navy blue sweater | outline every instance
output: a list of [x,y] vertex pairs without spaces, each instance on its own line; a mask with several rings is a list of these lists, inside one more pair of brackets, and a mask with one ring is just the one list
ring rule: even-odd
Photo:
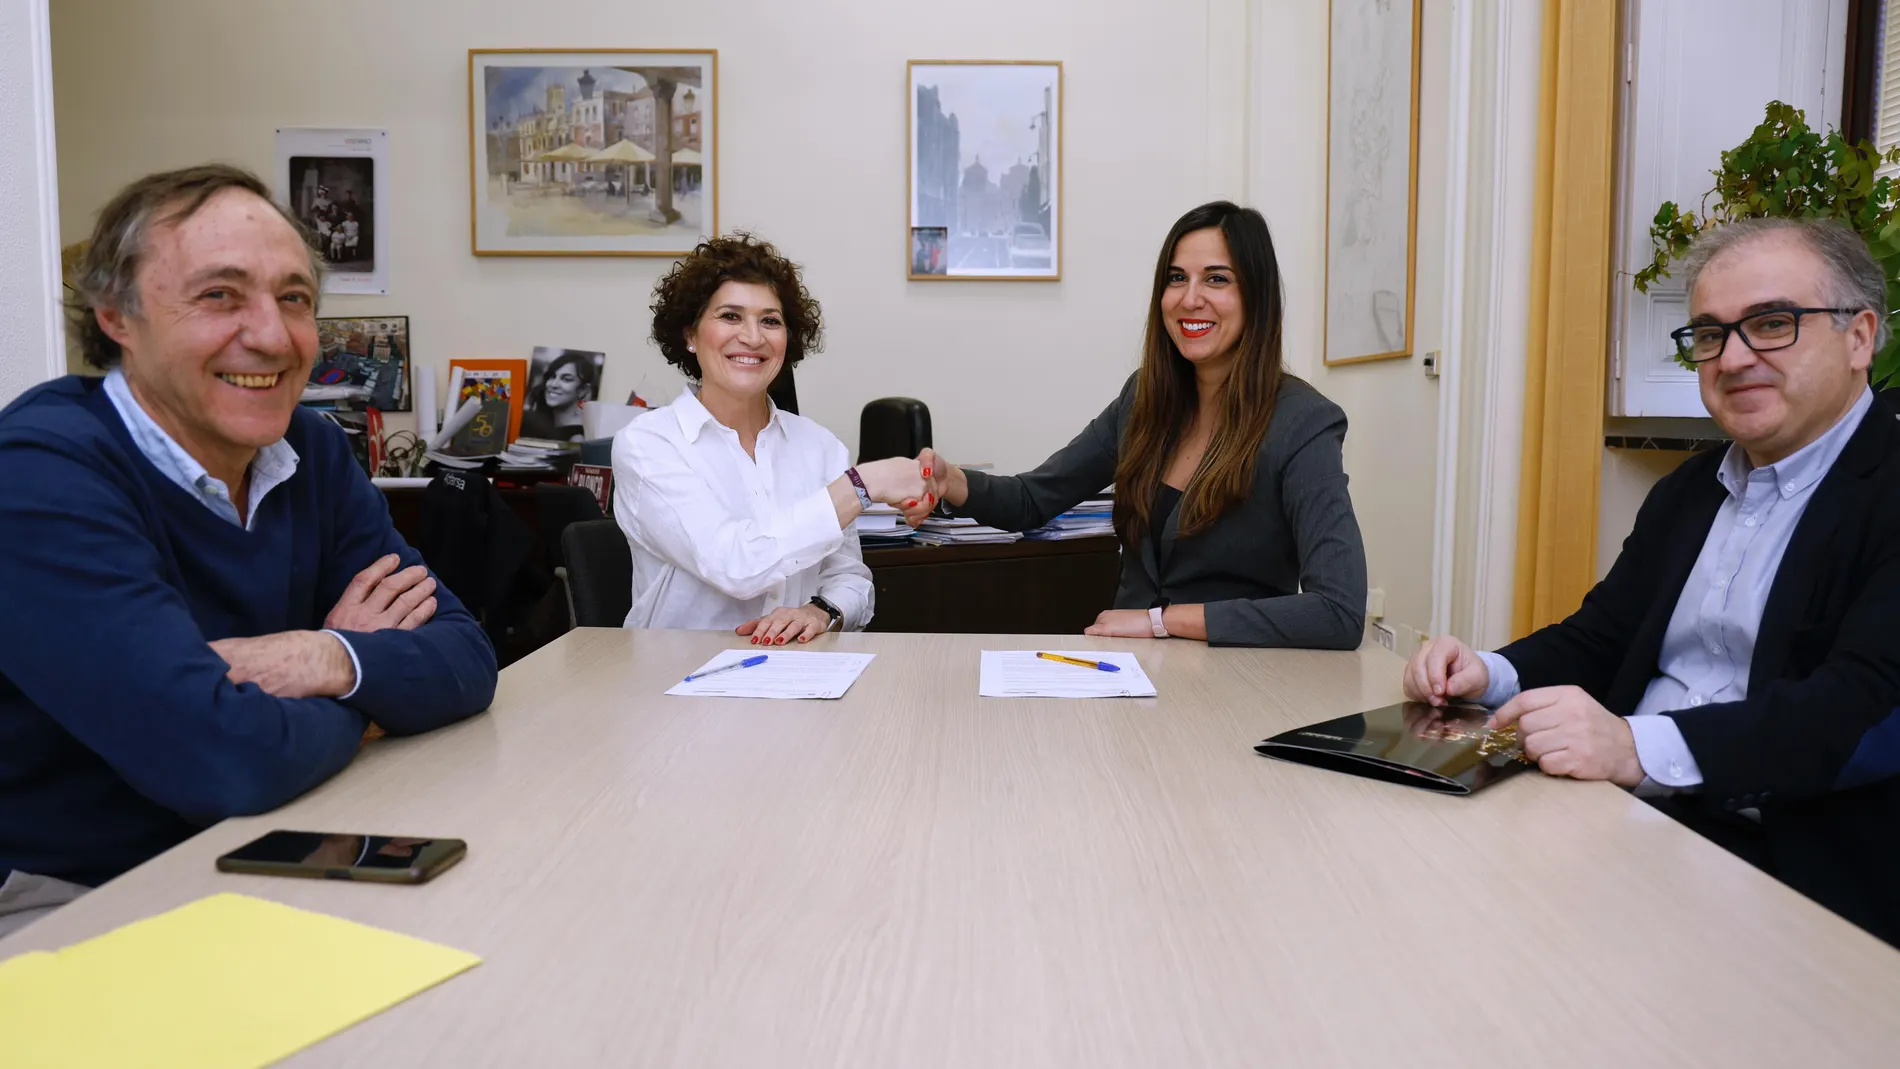
[[395,551],[406,567],[421,560],[391,526],[385,501],[354,461],[342,433],[312,413],[298,410],[285,438],[301,459],[295,474],[264,498],[248,531],[219,516],[159,472],[136,447],[97,378],[68,377],[34,388],[0,412],[0,880],[14,868],[91,885],[110,879],[221,819],[275,809],[348,765],[370,720],[392,734],[423,732],[481,712],[492,698],[497,672],[493,649],[478,624],[445,587],[437,586],[438,611],[419,629],[346,634],[361,663],[360,687],[349,700],[276,698],[254,684],[234,685],[209,641],[320,627],[352,578],[379,557]]

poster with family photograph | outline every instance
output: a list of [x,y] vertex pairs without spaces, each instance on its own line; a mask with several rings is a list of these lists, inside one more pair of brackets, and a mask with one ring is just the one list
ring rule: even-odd
[[535,347],[530,364],[528,392],[521,423],[521,433],[524,437],[563,442],[583,440],[581,406],[599,398],[605,355],[601,352],[553,347]]
[[909,64],[907,113],[909,128],[909,229],[907,233],[908,278],[915,280],[974,279],[1059,280],[1061,275],[1062,65],[1058,62],[912,60]]
[[405,412],[413,409],[410,391],[411,354],[407,316],[385,316],[366,318],[318,318],[319,355],[313,364],[303,397],[304,403],[318,406]]
[[342,294],[388,294],[387,131],[361,129],[279,128],[276,132],[278,194],[292,213],[308,228],[327,267],[323,292]]
[[708,50],[597,49],[560,52],[480,49],[469,52],[469,95],[472,251],[477,255],[683,255],[717,231],[717,52]]

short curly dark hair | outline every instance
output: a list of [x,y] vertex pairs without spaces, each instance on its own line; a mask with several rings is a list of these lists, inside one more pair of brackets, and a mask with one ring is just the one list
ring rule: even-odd
[[808,354],[822,348],[822,319],[819,305],[804,287],[799,266],[788,260],[770,243],[743,231],[702,242],[655,285],[651,309],[653,316],[651,336],[666,360],[697,382],[703,371],[696,354],[687,350],[685,334],[699,321],[719,287],[730,280],[770,287],[777,296],[788,333],[784,367],[794,367]]

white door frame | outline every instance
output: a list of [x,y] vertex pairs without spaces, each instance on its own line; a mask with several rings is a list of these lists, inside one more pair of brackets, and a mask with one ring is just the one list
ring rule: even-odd
[[1534,198],[1543,6],[1538,0],[1457,0],[1453,19],[1451,121],[1449,125],[1445,310],[1446,341],[1440,364],[1439,445],[1435,498],[1431,633],[1454,634],[1487,649],[1510,639],[1515,560]]
[[7,351],[0,354],[0,404],[36,382],[66,373],[62,294],[50,17],[48,0],[0,0],[0,89],[11,103],[0,104],[0,137],[6,157],[0,172],[5,172],[11,203],[0,208],[0,247],[5,248],[9,293],[0,313],[12,321],[0,324]]
[[63,314],[64,275],[61,254],[53,73],[49,0],[29,0],[29,27],[36,59],[33,81],[35,97],[34,110],[38,118],[34,161],[38,177],[38,213],[42,232],[43,276],[53,300],[47,303],[43,329],[45,341],[45,372],[48,379],[65,375],[67,366]]

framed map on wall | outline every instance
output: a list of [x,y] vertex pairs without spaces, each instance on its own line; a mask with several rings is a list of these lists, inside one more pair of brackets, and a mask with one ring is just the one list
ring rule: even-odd
[[1330,0],[1324,364],[1331,365],[1410,357],[1413,346],[1416,243],[1420,0]]

